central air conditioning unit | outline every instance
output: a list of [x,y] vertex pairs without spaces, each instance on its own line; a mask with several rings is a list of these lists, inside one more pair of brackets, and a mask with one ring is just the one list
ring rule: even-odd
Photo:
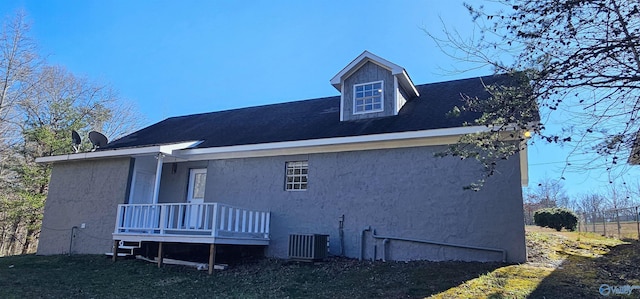
[[316,261],[324,259],[328,256],[329,235],[317,234],[289,234],[289,240],[288,253],[289,259],[305,261]]

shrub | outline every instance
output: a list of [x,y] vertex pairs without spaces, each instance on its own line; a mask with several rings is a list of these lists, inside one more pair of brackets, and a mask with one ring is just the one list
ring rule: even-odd
[[543,227],[547,227],[552,228],[559,231],[563,228],[571,231],[575,230],[577,226],[578,218],[576,214],[572,211],[567,209],[561,208],[544,208],[546,209],[541,209],[534,212],[534,221],[536,225]]

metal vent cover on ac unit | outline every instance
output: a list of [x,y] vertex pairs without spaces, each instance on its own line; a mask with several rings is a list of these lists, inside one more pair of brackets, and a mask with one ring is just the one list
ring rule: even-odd
[[289,259],[308,261],[315,261],[325,259],[328,254],[328,245],[329,235],[317,234],[289,234],[289,240],[288,253]]

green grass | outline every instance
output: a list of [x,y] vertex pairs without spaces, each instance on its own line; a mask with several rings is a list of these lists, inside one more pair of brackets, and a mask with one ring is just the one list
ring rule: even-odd
[[[600,298],[599,288],[601,284],[608,284],[612,286],[631,285],[640,285],[640,268],[634,265],[640,264],[640,242],[629,243],[591,233],[558,232],[533,228],[527,234],[527,244],[530,261],[526,264],[505,266],[436,295],[433,298]],[[638,297],[640,292],[634,291],[632,298]]]
[[[272,259],[248,260],[209,276],[205,272],[179,266],[166,265],[159,269],[155,264],[134,260],[119,260],[114,263],[107,257],[86,255],[66,256],[45,256],[25,255],[0,258],[0,298],[272,298],[422,298],[432,296],[436,298],[585,298],[597,297],[600,284],[619,285],[640,285],[640,242],[627,243],[593,234],[537,231],[527,233],[530,262],[522,265],[507,265],[499,263],[431,262],[360,262],[348,259],[333,259],[320,263],[298,263]],[[640,295],[637,290],[632,297]]]
[[86,255],[68,256],[45,256],[25,255],[0,258],[0,298],[203,298],[207,297],[226,298],[374,298],[423,297],[443,291],[482,274],[490,272],[503,265],[495,263],[425,262],[398,263],[392,262],[362,262],[346,259],[334,259],[320,263],[289,263],[283,260],[265,259],[242,263],[223,271],[216,271],[211,277],[205,272],[179,266],[166,265],[159,269],[156,265],[136,260],[119,260],[114,263],[106,257]]

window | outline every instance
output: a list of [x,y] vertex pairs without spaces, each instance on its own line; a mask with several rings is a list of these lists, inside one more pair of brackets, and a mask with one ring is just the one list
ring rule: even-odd
[[296,161],[294,162],[286,162],[286,177],[285,190],[290,191],[298,191],[307,190],[308,168],[308,161]]
[[383,81],[374,82],[354,85],[354,105],[353,114],[359,114],[366,113],[383,111]]

